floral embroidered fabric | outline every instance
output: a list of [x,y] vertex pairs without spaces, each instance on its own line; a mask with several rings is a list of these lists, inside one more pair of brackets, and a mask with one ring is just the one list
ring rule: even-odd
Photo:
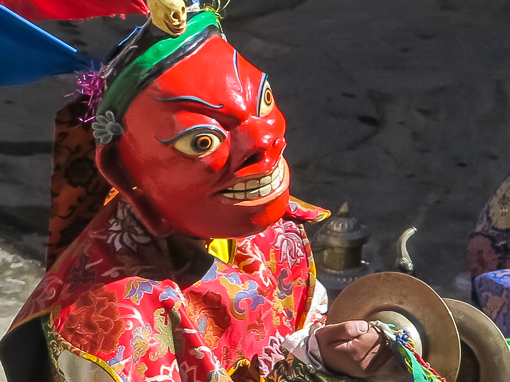
[[[118,197],[103,208],[79,237],[58,259],[16,318],[13,328],[37,317],[42,318],[50,353],[58,378],[66,378],[79,367],[69,367],[69,363],[82,365],[74,356],[87,360],[85,369],[97,374],[98,381],[107,376],[116,381],[257,381],[268,376],[278,361],[285,360],[280,347],[286,336],[302,328],[305,323],[319,322],[323,319],[319,312],[310,312],[315,284],[314,266],[309,243],[302,227],[293,221],[281,220],[261,234],[238,240],[237,251],[228,264],[214,258],[209,268],[198,280],[180,285],[175,281],[183,270],[173,269],[168,259],[179,254],[169,253],[167,248],[144,230],[126,203]],[[194,259],[185,269],[195,269]],[[101,369],[90,366],[91,361]]]

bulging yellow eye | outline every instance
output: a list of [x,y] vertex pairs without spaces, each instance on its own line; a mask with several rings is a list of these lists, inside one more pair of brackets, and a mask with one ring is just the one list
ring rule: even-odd
[[269,114],[272,110],[275,104],[273,94],[269,82],[266,80],[261,90],[259,98],[259,117],[263,117]]
[[193,148],[197,151],[201,151],[203,152],[207,151],[213,146],[214,142],[213,140],[214,138],[209,135],[204,135],[199,136],[195,138],[192,144]]
[[221,144],[223,142],[224,136],[213,130],[203,128],[194,130],[175,141],[174,146],[176,149],[185,154],[191,156],[205,156],[210,154],[216,150]]

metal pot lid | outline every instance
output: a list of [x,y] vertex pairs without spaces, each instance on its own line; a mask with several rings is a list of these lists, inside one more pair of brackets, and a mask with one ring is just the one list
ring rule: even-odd
[[444,378],[449,382],[455,382],[460,365],[461,354],[460,339],[453,316],[443,300],[432,288],[425,283],[409,275],[392,272],[382,272],[363,277],[353,283],[343,290],[334,302],[328,314],[327,323],[337,323],[352,320],[363,320],[370,321],[393,312],[397,315],[402,315],[412,323],[418,332],[423,346],[423,358]]
[[446,298],[444,300],[451,311],[456,322],[460,335],[462,350],[461,366],[460,366],[458,382],[505,382],[509,380],[510,376],[510,350],[507,345],[505,338],[499,329],[491,319],[478,309],[465,302]]
[[345,203],[338,212],[335,217],[331,217],[325,225],[320,228],[315,237],[315,245],[318,247],[326,246],[353,247],[364,245],[368,240],[369,234],[365,226],[359,223],[356,218],[350,216],[349,208],[347,203]]

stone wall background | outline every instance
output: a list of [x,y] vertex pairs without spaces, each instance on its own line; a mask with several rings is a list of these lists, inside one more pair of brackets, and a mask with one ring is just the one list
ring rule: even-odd
[[[296,197],[335,210],[348,200],[353,214],[371,230],[371,238],[364,255],[379,269],[390,270],[394,265],[396,240],[407,227],[414,225],[419,230],[407,245],[416,265],[417,275],[444,296],[469,300],[469,278],[466,254],[467,238],[479,212],[492,193],[509,172],[510,112],[508,105],[510,93],[510,0],[415,0],[411,2],[362,0],[326,0],[319,2],[309,0],[261,1],[233,0],[223,25],[230,42],[250,61],[268,74],[279,106],[287,117],[289,145],[286,154],[292,169],[292,192]],[[75,88],[72,74],[43,79],[25,86],[0,88],[0,244],[7,252],[0,255],[0,330],[4,331],[21,304],[42,274],[39,262],[44,256],[44,243],[49,213],[49,183],[51,172],[52,123],[55,111],[65,103]],[[99,58],[145,19],[141,16],[127,16],[126,21],[118,17],[78,21],[52,21],[37,23],[68,43]],[[312,234],[318,228],[312,225],[308,230]]]

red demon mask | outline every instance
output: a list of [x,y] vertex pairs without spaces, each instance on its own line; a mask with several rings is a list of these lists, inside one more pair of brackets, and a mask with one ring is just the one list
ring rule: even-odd
[[[131,203],[150,231],[157,236],[167,235],[175,229],[199,237],[239,237],[260,232],[278,220],[284,213],[288,202],[290,173],[282,154],[286,145],[284,137],[286,124],[283,115],[277,107],[265,74],[259,71],[238,54],[236,50],[219,36],[212,36],[191,54],[167,70],[134,98],[123,118],[124,133],[118,143],[118,154],[123,165],[122,174],[130,181],[112,182]],[[111,179],[121,176],[106,170],[105,175]]]

